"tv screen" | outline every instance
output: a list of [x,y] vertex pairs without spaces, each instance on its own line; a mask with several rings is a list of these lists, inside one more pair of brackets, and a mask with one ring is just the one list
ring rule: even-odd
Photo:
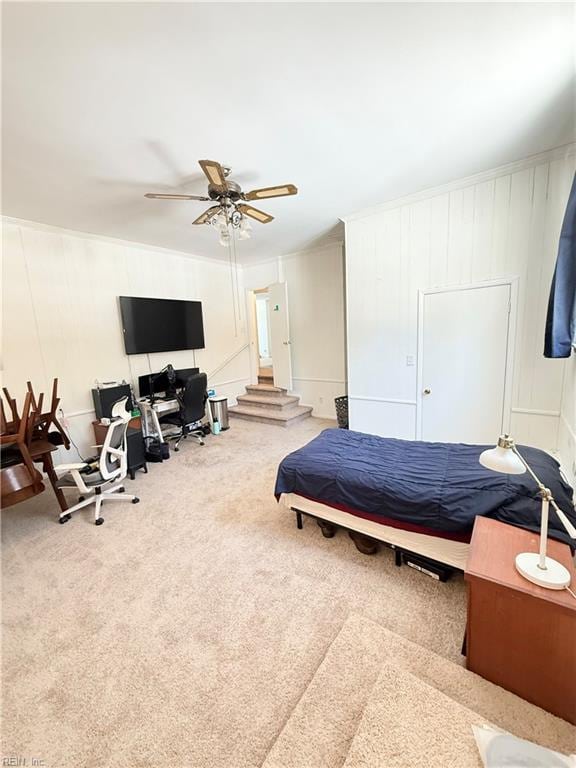
[[198,301],[128,297],[120,296],[120,302],[125,349],[127,354],[136,354],[205,348],[202,311],[202,304]]

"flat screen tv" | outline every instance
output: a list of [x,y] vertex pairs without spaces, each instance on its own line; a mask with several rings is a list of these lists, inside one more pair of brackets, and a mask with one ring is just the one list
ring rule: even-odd
[[120,302],[125,350],[127,354],[136,354],[194,349],[205,348],[202,309],[202,304],[198,301],[129,297],[120,296]]

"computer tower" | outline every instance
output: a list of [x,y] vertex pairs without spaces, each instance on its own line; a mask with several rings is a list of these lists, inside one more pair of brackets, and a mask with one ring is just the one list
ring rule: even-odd
[[119,400],[128,396],[127,410],[132,412],[133,406],[130,387],[127,383],[108,387],[92,389],[92,394],[97,421],[103,418],[111,418],[113,405]]
[[142,468],[147,474],[146,457],[146,450],[145,443],[141,428],[136,428],[128,427],[126,439],[127,439],[127,464],[128,474],[132,480],[135,479],[135,471]]

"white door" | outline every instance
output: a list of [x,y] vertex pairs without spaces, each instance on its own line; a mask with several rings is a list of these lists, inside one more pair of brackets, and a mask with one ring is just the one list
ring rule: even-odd
[[505,283],[421,294],[421,317],[419,347],[419,402],[420,438],[426,441],[480,443],[494,443],[503,430],[505,397],[511,333],[511,284]]
[[270,322],[270,344],[272,354],[274,385],[288,390],[292,390],[292,375],[287,292],[287,284],[283,282],[273,284],[268,287]]

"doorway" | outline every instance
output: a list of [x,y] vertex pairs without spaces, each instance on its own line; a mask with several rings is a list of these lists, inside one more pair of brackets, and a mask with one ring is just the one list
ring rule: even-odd
[[417,439],[434,442],[459,442],[491,444],[509,427],[516,298],[516,280],[510,280],[420,292],[418,351]]
[[249,311],[250,361],[252,381],[262,384],[271,384],[276,387],[290,392],[292,388],[292,369],[287,286],[285,282],[271,283],[267,288],[247,291]]
[[274,377],[271,347],[270,320],[270,299],[268,289],[263,289],[255,292],[255,305],[258,363],[258,383],[269,384],[273,384]]

